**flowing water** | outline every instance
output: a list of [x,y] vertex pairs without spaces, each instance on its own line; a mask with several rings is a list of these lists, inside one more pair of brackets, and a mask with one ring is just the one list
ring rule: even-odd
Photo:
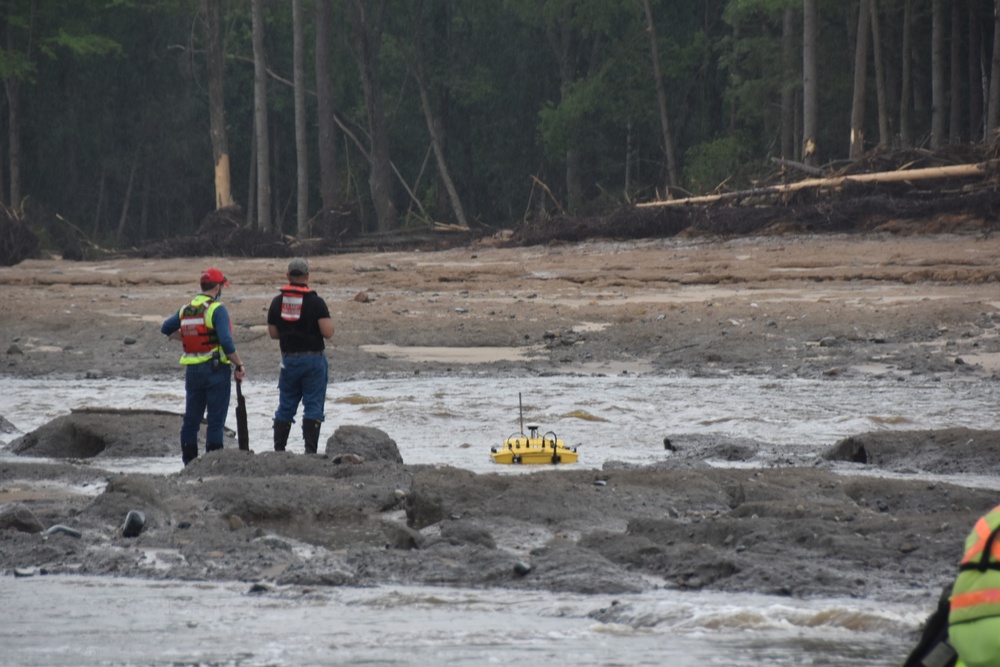
[[[538,592],[412,587],[290,589],[263,596],[249,595],[246,583],[171,583],[102,578],[36,576],[0,578],[0,665],[274,666],[323,665],[472,665],[520,663],[524,665],[897,665],[906,655],[914,632],[935,602],[937,591],[900,591],[895,604],[859,599],[794,600],[764,596],[682,592],[663,589],[615,598]],[[395,440],[406,463],[443,463],[475,471],[525,472],[489,463],[488,448],[521,428],[520,393],[524,421],[552,431],[581,452],[579,467],[599,468],[608,460],[650,464],[672,454],[663,449],[663,438],[690,434],[738,436],[770,443],[768,453],[807,461],[843,437],[878,429],[1000,428],[995,386],[981,381],[787,380],[748,378],[633,377],[421,378],[335,382],[328,395],[326,436],[340,423],[382,428]],[[76,407],[184,409],[182,381],[3,379],[0,413],[25,433]],[[252,450],[268,450],[276,390],[271,383],[249,382],[245,385]],[[109,470],[170,474],[180,468],[179,456],[169,458],[91,461],[90,465]],[[962,478],[951,481],[995,487],[996,478]],[[292,440],[289,449],[302,452],[302,442]],[[13,455],[0,448],[0,461]]]

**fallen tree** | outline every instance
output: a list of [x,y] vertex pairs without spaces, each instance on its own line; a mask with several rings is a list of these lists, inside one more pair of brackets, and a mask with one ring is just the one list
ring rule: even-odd
[[930,180],[975,178],[980,180],[985,176],[995,175],[1000,161],[991,160],[983,163],[931,167],[918,169],[902,169],[885,172],[839,175],[827,177],[808,179],[792,183],[775,185],[733,192],[643,203],[637,204],[637,208],[707,204],[771,196],[779,197],[807,189],[841,189],[852,184],[909,183]]

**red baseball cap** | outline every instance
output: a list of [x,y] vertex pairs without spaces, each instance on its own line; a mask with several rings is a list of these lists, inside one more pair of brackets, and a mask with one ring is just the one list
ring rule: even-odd
[[202,283],[210,283],[221,284],[229,288],[230,284],[222,272],[215,268],[210,268],[205,270],[201,276],[200,281]]

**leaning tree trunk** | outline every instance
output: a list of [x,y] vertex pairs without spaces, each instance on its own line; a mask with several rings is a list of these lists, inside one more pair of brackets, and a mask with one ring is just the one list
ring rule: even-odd
[[134,154],[132,163],[129,174],[126,191],[117,229],[115,240],[115,244],[117,248],[121,248],[124,243],[133,187],[135,179],[135,175],[138,168],[140,158],[141,150],[137,147]]
[[[451,206],[457,222],[461,227],[468,227],[467,221],[462,204],[449,171],[442,146],[441,133],[438,123],[432,110],[425,80],[422,74],[418,73],[416,76],[421,104],[438,168],[440,178],[446,189]],[[422,63],[418,62],[416,67],[420,68]]]
[[256,184],[257,194],[257,226],[262,232],[270,233],[272,229],[270,213],[271,209],[270,166],[269,168],[270,154],[268,128],[267,88],[266,84],[267,78],[264,45],[264,26],[262,0],[252,0],[252,17],[254,68],[254,102],[256,161],[257,180]]
[[665,194],[668,199],[671,197],[670,188],[679,186],[678,173],[669,121],[666,92],[660,65],[656,31],[651,8],[650,0],[643,0],[643,4],[650,41],[650,48],[655,85],[656,89],[662,141],[667,163],[667,181],[665,185]]

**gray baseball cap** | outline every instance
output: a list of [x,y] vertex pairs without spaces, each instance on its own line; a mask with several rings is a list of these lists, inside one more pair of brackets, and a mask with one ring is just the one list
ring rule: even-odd
[[303,258],[295,258],[288,264],[288,274],[292,276],[303,276],[309,274],[309,266],[307,261]]

